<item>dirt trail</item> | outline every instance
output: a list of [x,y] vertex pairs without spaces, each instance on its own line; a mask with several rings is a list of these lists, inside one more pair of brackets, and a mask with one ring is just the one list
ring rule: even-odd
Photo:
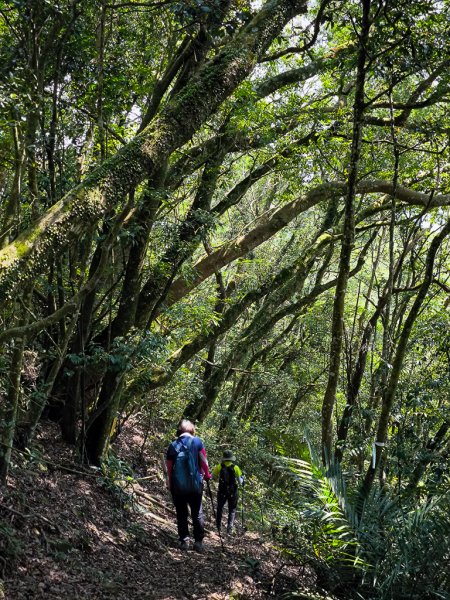
[[[281,557],[269,542],[253,532],[245,532],[238,528],[235,536],[225,540],[225,552],[221,548],[220,540],[213,528],[209,498],[204,498],[208,530],[203,554],[177,549],[174,514],[158,468],[154,466],[143,480],[127,489],[134,501],[132,509],[123,507],[121,493],[96,471],[82,469],[73,462],[70,450],[61,442],[54,442],[58,435],[56,427],[45,425],[33,451],[27,455],[15,453],[8,490],[0,499],[0,551],[4,596],[7,600],[50,599],[98,599],[213,600],[274,598],[302,586],[307,582],[302,568]],[[139,437],[134,433],[123,438],[119,451],[125,455],[137,452]]]

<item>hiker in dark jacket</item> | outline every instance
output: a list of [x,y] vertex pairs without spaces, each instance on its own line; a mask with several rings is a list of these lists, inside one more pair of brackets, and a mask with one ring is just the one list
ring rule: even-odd
[[228,502],[228,512],[227,533],[232,534],[235,519],[238,501],[238,485],[243,485],[244,479],[241,469],[235,464],[236,460],[231,450],[226,450],[223,454],[222,461],[211,471],[214,478],[219,480],[217,503],[217,528],[220,533],[221,527],[223,509],[226,502]]
[[204,520],[202,506],[203,479],[207,480],[211,478],[205,449],[202,440],[195,435],[195,426],[188,420],[184,419],[179,422],[177,433],[177,439],[169,445],[166,456],[167,473],[168,479],[167,484],[172,496],[176,511],[179,542],[180,549],[187,550],[189,546],[188,509],[189,507],[193,524],[194,540],[193,549],[199,552],[203,552]]

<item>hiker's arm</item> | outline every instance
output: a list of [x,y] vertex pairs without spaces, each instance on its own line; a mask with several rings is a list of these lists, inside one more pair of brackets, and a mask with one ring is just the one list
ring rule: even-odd
[[199,459],[200,469],[204,476],[204,479],[209,480],[212,476],[209,470],[209,467],[205,448],[202,448],[200,452],[199,453]]
[[234,467],[235,472],[239,485],[243,485],[245,478],[240,468],[236,465]]
[[167,482],[167,487],[170,491],[171,487],[171,482],[173,466],[173,460],[169,459],[166,459]]

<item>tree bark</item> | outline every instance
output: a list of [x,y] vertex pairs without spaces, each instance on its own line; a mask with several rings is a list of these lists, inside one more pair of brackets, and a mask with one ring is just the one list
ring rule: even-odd
[[3,212],[3,218],[0,224],[0,249],[6,247],[14,235],[14,226],[17,222],[19,217],[20,199],[23,174],[25,156],[24,145],[22,138],[21,131],[17,119],[17,115],[13,111],[13,121],[10,125],[12,132],[14,147],[14,171],[13,180],[11,186]]
[[419,289],[418,293],[406,319],[399,338],[393,361],[391,372],[383,399],[373,451],[375,460],[371,462],[359,492],[357,507],[359,518],[363,513],[365,502],[370,494],[376,471],[381,459],[388,435],[389,419],[406,351],[408,341],[413,327],[433,279],[433,271],[435,258],[438,250],[445,237],[450,234],[450,221],[448,221],[439,234],[434,237],[427,254],[424,279]]
[[[156,368],[150,372],[146,370],[136,375],[127,388],[127,395],[138,397],[145,391],[157,388],[169,382],[178,369],[213,340],[227,331],[234,325],[246,308],[266,295],[271,291],[290,279],[288,275],[292,275],[292,267],[290,266],[281,271],[271,281],[266,282],[257,289],[249,292],[234,305],[225,312],[221,321],[211,332],[205,335],[200,335],[180,348],[171,355],[163,366]],[[268,321],[263,323],[262,319],[258,319],[258,330],[256,326],[256,320],[252,325],[255,329],[253,340],[258,341],[258,334],[268,330],[283,318],[289,315],[297,314],[315,301],[318,296],[336,285],[336,279],[321,283],[317,283],[311,291],[297,301],[282,307],[274,314],[269,316]],[[350,271],[350,277],[360,271],[364,263],[366,253],[373,240],[372,237],[363,249],[355,267]]]
[[[330,182],[316,187],[305,194],[281,207],[267,211],[259,220],[251,231],[224,245],[210,254],[199,259],[193,266],[194,275],[188,282],[181,278],[175,280],[171,286],[167,295],[166,306],[171,306],[189,293],[218,270],[257,247],[274,235],[288,224],[295,218],[312,207],[320,203],[344,196],[348,191],[347,185],[339,182]],[[432,198],[427,194],[408,189],[402,186],[397,186],[396,193],[397,198],[409,205],[433,208],[450,205],[450,195],[437,195]],[[357,194],[373,193],[392,194],[393,190],[392,182],[380,180],[367,180],[357,184]],[[138,317],[137,325],[142,327],[143,323]],[[361,220],[368,215],[364,213],[359,216]],[[378,205],[374,212],[381,210]]]
[[[11,363],[9,373],[9,381],[5,399],[0,398],[0,485],[4,485],[8,474],[14,437],[16,429],[16,422],[21,390],[21,376],[23,365],[23,359],[25,344],[25,337],[18,337],[12,342]],[[29,289],[25,292],[23,312],[20,320],[24,326],[29,318],[29,314],[27,310],[31,295],[31,290]],[[17,306],[18,311],[22,310]]]
[[446,420],[441,425],[439,429],[434,436],[427,441],[424,450],[424,454],[420,459],[413,471],[406,489],[407,492],[411,492],[416,489],[428,466],[436,455],[435,453],[445,444],[445,437],[450,429],[450,421]]
[[37,426],[39,422],[46,404],[51,394],[59,371],[66,355],[67,347],[75,326],[77,317],[76,311],[66,329],[65,334],[58,347],[58,355],[53,364],[38,397],[32,399],[29,409],[26,414],[25,423],[20,423],[17,434],[17,442],[19,447],[23,449],[27,447],[32,439]]
[[353,133],[348,180],[348,190],[345,203],[345,213],[343,239],[339,264],[339,272],[333,308],[328,381],[322,405],[322,455],[324,462],[330,460],[332,448],[332,415],[334,410],[340,367],[342,348],[343,322],[346,292],[350,269],[350,263],[354,240],[354,202],[356,194],[364,110],[364,90],[365,86],[367,45],[371,23],[370,16],[371,0],[362,0],[362,7],[363,11],[358,54],[356,88],[353,114],[354,118]]
[[183,89],[172,100],[156,120],[112,158],[93,171],[85,181],[68,194],[0,253],[0,297],[4,298],[3,303],[8,302],[17,288],[23,285],[45,269],[50,252],[60,252],[82,233],[87,225],[98,221],[111,208],[146,177],[153,177],[159,170],[173,151],[186,143],[205,121],[234,90],[252,70],[273,39],[293,17],[307,9],[304,0],[269,0],[247,24],[242,27],[222,50],[201,68]]
[[[362,381],[365,369],[367,357],[370,345],[377,323],[392,292],[392,286],[399,276],[404,259],[408,252],[414,245],[414,241],[405,246],[402,255],[393,269],[392,278],[388,281],[382,294],[379,299],[375,310],[365,327],[361,339],[357,359],[350,377],[348,388],[346,405],[338,427],[337,436],[337,441],[335,451],[335,457],[338,462],[342,460],[354,408],[356,404]],[[367,296],[369,299],[370,295],[368,292]],[[372,281],[369,288],[373,285]],[[379,256],[376,257],[378,262]]]

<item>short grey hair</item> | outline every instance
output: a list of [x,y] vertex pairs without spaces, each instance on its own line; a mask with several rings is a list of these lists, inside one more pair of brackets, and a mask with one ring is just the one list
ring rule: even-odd
[[195,426],[190,420],[186,419],[182,419],[179,423],[177,429],[177,434],[178,436],[184,433],[188,433],[192,435],[196,434],[195,433]]

